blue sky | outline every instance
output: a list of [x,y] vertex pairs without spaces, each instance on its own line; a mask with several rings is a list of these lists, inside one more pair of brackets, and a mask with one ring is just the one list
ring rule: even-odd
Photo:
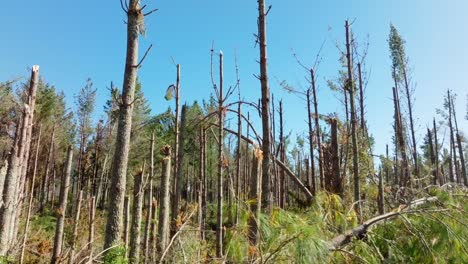
[[[387,41],[390,22],[396,26],[407,42],[407,51],[413,71],[413,80],[416,85],[415,111],[419,143],[437,107],[441,107],[445,90],[450,87],[459,95],[456,103],[460,128],[468,132],[468,124],[464,118],[467,91],[468,56],[465,13],[468,8],[468,2],[463,0],[437,1],[433,0],[391,1],[359,0],[350,1],[338,0],[321,1],[303,0],[271,0],[266,2],[273,6],[268,16],[268,41],[270,83],[276,99],[284,99],[286,128],[294,133],[304,133],[306,114],[304,101],[281,90],[277,80],[285,80],[293,86],[306,89],[305,73],[292,56],[293,49],[305,64],[312,65],[323,41],[322,61],[318,70],[319,100],[319,111],[324,114],[342,111],[335,94],[328,89],[325,80],[337,77],[339,52],[335,45],[344,43],[344,22],[346,18],[354,21],[353,30],[360,43],[368,39],[370,43],[367,65],[371,73],[367,89],[366,107],[369,127],[376,140],[376,153],[383,153],[386,143],[390,143],[392,115],[390,62]],[[28,75],[27,68],[34,64],[41,65],[41,73],[46,80],[65,92],[69,105],[73,105],[73,97],[89,76],[98,90],[97,110],[101,111],[108,94],[110,80],[120,87],[123,79],[125,52],[126,27],[123,21],[125,17],[118,0],[108,1],[83,0],[79,1],[22,1],[6,1],[2,6],[0,33],[3,37],[0,47],[0,81]],[[210,49],[213,40],[217,50],[222,49],[225,56],[226,86],[235,84],[234,55],[236,51],[240,70],[242,97],[255,101],[260,97],[259,81],[252,75],[258,73],[258,47],[253,46],[256,29],[256,0],[228,1],[212,0],[194,1],[170,0],[147,1],[143,4],[160,9],[146,20],[147,34],[141,41],[140,49],[142,54],[150,44],[154,45],[139,74],[143,87],[154,114],[165,110],[171,102],[165,102],[164,95],[166,88],[175,81],[175,69],[171,57],[182,66],[182,100],[190,102],[207,98],[212,91],[210,79]]]

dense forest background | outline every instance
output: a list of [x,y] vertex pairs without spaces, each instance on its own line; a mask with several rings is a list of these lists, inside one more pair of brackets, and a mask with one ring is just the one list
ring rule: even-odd
[[[445,95],[434,108],[432,123],[420,124],[414,110],[421,104],[415,97],[416,81],[404,38],[394,25],[390,25],[387,42],[392,86],[377,88],[391,91],[392,98],[384,103],[393,106],[393,114],[380,117],[387,120],[393,136],[382,153],[376,152],[373,132],[388,128],[373,127],[366,117],[368,113],[380,110],[367,107],[367,90],[378,89],[367,84],[372,72],[366,61],[369,44],[366,37],[355,34],[352,29],[356,20],[343,20],[342,39],[335,45],[341,69],[333,76],[326,76],[326,86],[320,91],[334,97],[338,112],[324,112],[321,108],[324,103],[317,94],[317,72],[324,57],[321,48],[312,60],[291,54],[304,81],[302,85],[270,75],[268,70],[267,21],[273,8],[262,0],[258,0],[257,27],[253,43],[258,50],[258,72],[250,73],[258,80],[257,87],[246,87],[241,80],[242,67],[235,53],[228,61],[234,63],[225,70],[225,54],[212,42],[207,78],[210,83],[211,96],[200,101],[184,97],[183,67],[173,59],[173,82],[164,88],[165,98],[172,105],[167,110],[154,114],[137,73],[150,62],[157,45],[140,45],[139,40],[152,30],[144,21],[162,11],[153,8],[154,3],[131,0],[113,3],[124,11],[127,36],[123,83],[111,82],[105,90],[107,94],[104,106],[96,104],[98,91],[91,78],[84,80],[83,87],[76,92],[71,106],[63,91],[42,76],[38,65],[31,66],[29,76],[0,81],[0,263],[331,263],[468,263],[466,210],[468,141],[463,129],[468,120],[468,96],[443,87]],[[287,127],[283,110],[289,106],[271,92],[272,82],[289,96],[300,98],[304,110],[295,114],[303,117],[306,133],[296,133]],[[246,100],[243,95],[247,89],[257,91],[258,100]],[[467,105],[466,111],[461,111],[460,103]],[[417,129],[424,125],[424,134]]]

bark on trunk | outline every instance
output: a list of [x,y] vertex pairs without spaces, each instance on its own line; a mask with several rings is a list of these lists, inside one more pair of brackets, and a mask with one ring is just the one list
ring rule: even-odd
[[70,248],[70,254],[68,264],[73,264],[75,259],[75,248],[76,242],[78,235],[78,231],[80,216],[82,199],[83,197],[83,191],[81,190],[78,195],[77,203],[74,222],[73,226],[73,230]]
[[219,58],[220,60],[219,69],[220,79],[218,104],[218,160],[217,183],[217,215],[216,219],[217,223],[216,234],[216,255],[219,259],[223,256],[223,179],[224,157],[223,153],[224,133],[223,129],[224,127],[223,90],[224,81],[223,80],[223,55],[221,51]]
[[130,233],[130,248],[129,259],[130,263],[139,263],[141,238],[140,229],[141,231],[141,224],[143,201],[144,196],[143,183],[142,185],[144,171],[143,170],[135,176],[134,180],[133,201],[133,212],[132,223]]
[[263,159],[262,168],[262,202],[259,201],[261,207],[271,212],[271,201],[270,170],[270,119],[269,115],[270,103],[270,92],[267,66],[268,68],[267,55],[267,40],[266,19],[265,0],[258,0],[258,38],[260,53],[260,71],[261,93],[261,104],[262,126],[263,135],[262,142]]
[[384,202],[384,187],[382,171],[380,169],[379,175],[378,173],[379,180],[378,197],[378,206],[379,214],[381,214],[381,215],[385,213]]
[[456,138],[458,149],[460,160],[461,171],[459,172],[461,173],[460,182],[463,181],[464,185],[468,187],[468,181],[465,161],[464,156],[462,143],[459,131],[458,126],[456,115],[456,113],[453,96],[451,96],[450,102],[452,111],[453,113],[453,117],[455,125]]
[[354,201],[356,205],[355,208],[359,216],[361,211],[360,198],[360,185],[358,157],[359,155],[358,151],[357,138],[356,126],[357,124],[355,103],[354,88],[352,68],[352,64],[350,48],[350,36],[349,21],[347,21],[345,26],[346,30],[346,45],[347,55],[346,53],[347,61],[347,72],[348,70],[347,89],[350,95],[351,119],[351,135],[352,139],[353,159],[353,170],[354,192]]
[[429,144],[429,151],[431,164],[433,177],[433,184],[436,185],[437,183],[437,168],[435,168],[435,153],[434,149],[433,138],[431,130],[428,127],[427,129],[427,133]]
[[[314,132],[312,126],[312,118],[311,103],[311,99],[310,97],[311,93],[311,89],[308,89],[306,93],[307,105],[307,111],[309,135],[309,153],[311,161],[311,180],[309,183],[309,179],[307,176],[308,182],[307,180],[310,190],[314,196],[316,192],[315,174],[315,170],[314,151]],[[320,180],[322,181],[323,180],[323,176],[321,176]],[[313,73],[312,75],[311,73],[312,77],[313,79]]]
[[153,206],[153,189],[154,167],[154,132],[151,137],[150,150],[150,172],[148,185],[147,190],[147,208],[145,226],[144,249],[144,261],[149,263],[150,259],[150,252],[151,230],[151,220],[153,216],[152,208]]
[[123,236],[124,244],[126,251],[126,255],[128,255],[129,249],[129,236],[131,215],[130,214],[130,200],[129,196],[126,196],[124,199],[124,227]]
[[89,226],[88,247],[89,255],[88,253],[89,260],[88,258],[88,263],[91,264],[93,263],[93,253],[94,233],[94,226],[96,207],[96,199],[94,195],[90,200],[89,203]]
[[[320,181],[321,183],[321,187],[323,188],[324,177],[323,160],[323,154],[321,140],[321,133],[319,121],[318,102],[316,91],[315,74],[313,69],[311,69],[312,89],[313,98],[314,106],[315,118],[314,116],[315,121],[315,125],[317,141],[318,160]],[[314,194],[315,196],[316,187],[315,180],[315,176],[313,179],[314,189],[313,195]],[[313,159],[312,155],[310,159]]]
[[[454,184],[455,181],[459,182],[459,172],[457,158],[457,153],[455,145],[455,134],[453,125],[452,120],[452,110],[451,97],[450,90],[447,90],[447,98],[449,114],[448,121],[450,132],[450,139],[451,161],[453,164],[454,171],[451,174],[451,180]],[[452,169],[452,165],[450,169],[451,171]]]
[[[179,64],[176,65],[177,77],[176,75],[175,95],[175,111],[174,144],[173,148],[175,153],[173,153],[174,157],[173,172],[175,177],[172,182],[172,197],[171,212],[172,218],[176,218],[178,213],[177,211],[178,207],[178,204],[180,197],[176,196],[176,194],[181,194],[177,192],[178,176],[178,171],[180,167],[181,169],[178,159],[179,159],[180,135],[180,124],[179,120],[180,112],[180,66]],[[176,230],[174,228],[174,224],[171,227],[171,235],[175,234]]]
[[24,256],[26,244],[28,236],[29,228],[29,224],[32,211],[33,200],[34,196],[34,191],[35,181],[37,170],[38,161],[40,145],[41,141],[41,134],[42,130],[40,125],[39,127],[38,138],[37,140],[35,154],[34,164],[29,194],[29,198],[28,209],[26,218],[25,223],[24,232],[21,249],[20,259],[20,263],[22,264],[24,260]]
[[169,196],[170,185],[171,163],[171,147],[167,145],[163,148],[162,153],[164,156],[162,163],[162,172],[160,188],[160,196],[158,230],[158,242],[157,249],[160,255],[162,254],[168,244],[169,228],[170,197]]
[[[414,123],[413,114],[413,108],[411,100],[411,96],[408,78],[407,73],[406,65],[404,65],[403,70],[403,74],[405,87],[406,99],[407,97],[408,110],[410,125],[412,144],[412,153],[415,164],[415,174],[418,178],[419,176],[419,166],[417,149],[415,135]],[[404,58],[402,58],[402,61],[404,61]]]
[[21,185],[22,177],[22,167],[24,164],[24,158],[27,142],[27,133],[32,121],[32,112],[34,111],[34,107],[33,103],[35,98],[35,94],[37,90],[39,70],[39,66],[35,65],[32,68],[28,98],[30,98],[25,106],[22,118],[21,117],[22,122],[18,122],[15,137],[8,163],[9,165],[5,178],[3,189],[3,202],[0,206],[0,256],[5,256],[12,242],[14,236],[13,234],[16,224],[16,213],[21,210],[16,210],[17,208],[19,195],[19,189]]
[[363,85],[362,74],[361,63],[359,63],[357,64],[358,68],[359,85],[359,89],[360,97],[359,95],[360,109],[360,114],[361,128],[363,132],[363,135],[367,135],[367,131],[365,119],[364,99],[364,90]]
[[126,186],[127,169],[130,146],[130,138],[132,123],[132,117],[134,106],[135,87],[138,68],[138,37],[144,18],[140,5],[140,1],[136,0],[130,0],[127,15],[127,48],[126,61],[121,102],[119,109],[119,114],[118,125],[111,177],[111,190],[109,198],[109,206],[106,229],[104,248],[105,249],[120,243],[123,226],[123,211]]
[[174,178],[175,186],[173,195],[172,208],[172,222],[171,235],[174,235],[177,231],[178,227],[177,226],[177,221],[179,213],[179,205],[181,197],[182,185],[184,154],[185,133],[186,127],[186,112],[187,108],[186,105],[182,105],[181,122],[181,128],[178,141],[179,146],[178,147],[178,155],[177,160],[178,164],[175,166],[177,167],[176,171],[177,173],[175,179]]
[[241,140],[242,132],[242,123],[241,108],[241,104],[239,101],[238,105],[238,109],[237,132],[237,138],[236,159],[236,181],[235,185],[236,191],[236,202],[235,221],[235,225],[237,226],[239,222],[239,218],[240,196],[240,191],[241,169],[241,162],[242,138]]
[[72,167],[73,151],[71,146],[69,146],[67,151],[66,170],[63,176],[60,192],[59,206],[57,210],[58,216],[54,241],[54,245],[53,252],[51,260],[51,264],[60,263],[61,261],[62,248],[64,232],[65,216],[67,207],[68,195],[70,184],[71,173]]
[[[254,151],[252,159],[252,171],[250,187],[249,195],[250,207],[250,212],[248,223],[248,234],[249,242],[251,247],[257,248],[259,244],[259,218],[261,210],[260,201],[261,201],[262,191],[261,179],[262,175],[262,168],[261,164],[263,156],[262,151],[258,148],[254,148],[253,152]],[[250,250],[249,252],[253,252],[255,256],[248,256],[254,259],[258,250],[252,251]]]
[[435,166],[435,178],[439,181],[439,185],[441,186],[445,183],[442,176],[439,172],[439,145],[437,135],[437,130],[435,118],[433,120],[434,142],[435,145],[434,148]]
[[[283,120],[283,108],[282,99],[279,103],[280,128],[280,161],[285,164],[285,157],[286,159],[284,141]],[[286,195],[287,191],[286,184],[286,179],[285,170],[281,168],[280,173],[280,208],[284,209],[286,205]],[[315,181],[315,179],[312,180]],[[315,195],[315,193],[312,194]],[[246,155],[248,154],[247,152]]]
[[395,124],[397,136],[398,148],[400,152],[401,164],[401,174],[399,180],[400,186],[404,187],[408,187],[410,179],[410,174],[408,160],[406,152],[406,145],[401,117],[399,98],[398,91],[394,86],[393,91],[393,95],[395,114]]

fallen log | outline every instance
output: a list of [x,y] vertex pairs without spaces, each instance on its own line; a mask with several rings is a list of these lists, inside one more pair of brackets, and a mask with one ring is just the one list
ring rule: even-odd
[[327,242],[328,250],[337,250],[351,242],[353,238],[359,239],[360,240],[364,238],[371,227],[378,224],[382,222],[396,217],[405,214],[412,213],[411,209],[418,207],[431,202],[437,201],[439,199],[436,197],[428,197],[426,198],[418,199],[406,205],[402,205],[395,211],[380,215],[366,221],[360,225],[356,227],[346,231],[342,234],[335,237],[331,240]]

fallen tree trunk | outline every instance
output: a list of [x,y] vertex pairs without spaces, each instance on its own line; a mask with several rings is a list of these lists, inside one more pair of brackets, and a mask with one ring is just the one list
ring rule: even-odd
[[360,240],[364,238],[371,227],[384,221],[394,218],[403,214],[411,213],[411,209],[418,207],[431,202],[437,201],[439,199],[436,197],[429,197],[416,200],[407,205],[400,206],[397,211],[391,212],[377,216],[366,221],[360,225],[352,229],[348,230],[341,234],[335,237],[326,243],[330,251],[331,250],[336,250],[346,245],[351,242],[353,238],[359,239]]

